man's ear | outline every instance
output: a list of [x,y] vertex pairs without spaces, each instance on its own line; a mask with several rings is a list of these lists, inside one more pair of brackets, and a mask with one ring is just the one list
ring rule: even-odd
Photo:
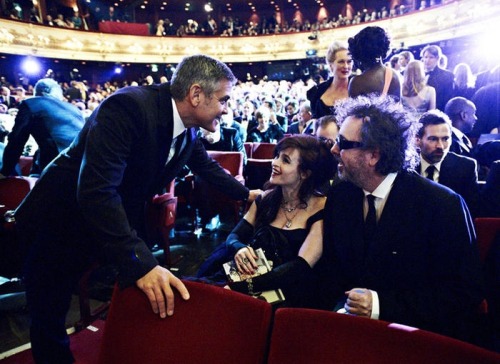
[[466,111],[461,111],[459,114],[462,121],[465,121],[466,119]]
[[378,162],[380,159],[380,152],[378,148],[374,148],[376,149],[371,150],[369,156],[369,163],[371,166],[375,166]]
[[196,107],[200,104],[201,100],[200,98],[203,91],[200,85],[195,83],[191,85],[188,94],[188,98],[190,103],[195,107]]

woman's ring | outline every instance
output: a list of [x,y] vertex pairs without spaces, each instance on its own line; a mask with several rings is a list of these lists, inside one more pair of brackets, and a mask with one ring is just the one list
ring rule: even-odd
[[245,257],[242,261],[244,263],[242,264],[247,264],[249,261],[249,259]]

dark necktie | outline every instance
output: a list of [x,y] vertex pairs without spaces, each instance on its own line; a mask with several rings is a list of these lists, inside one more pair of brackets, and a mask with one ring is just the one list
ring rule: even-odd
[[171,150],[170,150],[168,158],[167,163],[168,164],[177,159],[180,153],[186,132],[187,131],[184,131],[172,140]]
[[364,227],[364,239],[367,243],[372,241],[377,227],[376,211],[375,206],[375,196],[370,194],[366,196],[368,204],[368,212],[366,216]]
[[431,165],[426,169],[427,177],[428,179],[434,181],[434,177],[435,167],[432,165]]

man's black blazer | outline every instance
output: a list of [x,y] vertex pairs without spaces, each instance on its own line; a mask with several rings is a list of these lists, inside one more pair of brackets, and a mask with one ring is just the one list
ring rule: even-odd
[[430,73],[427,82],[428,85],[434,87],[436,91],[436,108],[444,112],[445,106],[448,101],[453,97],[453,88],[454,76],[452,72],[446,70],[436,66],[434,70]]
[[166,165],[173,134],[173,112],[170,86],[167,84],[125,88],[118,91],[101,103],[97,111],[93,113],[72,145],[48,166],[32,191],[16,211],[16,220],[21,230],[31,234],[49,229],[50,234],[59,233],[68,237],[68,245],[79,239],[82,251],[117,264],[120,273],[119,281],[122,286],[132,285],[158,264],[144,241],[144,206],[154,195],[161,192],[186,164],[196,173],[210,180],[214,186],[236,199],[245,199],[248,195],[248,189],[232,178],[214,161],[207,154],[201,143],[196,137],[196,128],[187,128],[185,148]]
[[337,301],[345,299],[345,291],[356,287],[371,289],[378,293],[380,305],[380,319],[417,327],[461,338],[467,334],[469,319],[475,312],[483,296],[480,281],[479,261],[472,220],[461,197],[449,189],[431,182],[412,171],[405,171],[398,174],[379,220],[374,243],[366,248],[363,238],[363,190],[349,182],[341,182],[333,186],[329,192],[324,217],[324,250],[322,258],[315,269],[322,278],[321,291],[329,309],[333,308]]
[[475,159],[464,156],[462,156],[452,152],[448,152],[442,162],[439,177],[439,183],[448,187],[463,197],[467,204],[473,217],[477,216],[479,209],[479,192],[478,181],[477,162]]

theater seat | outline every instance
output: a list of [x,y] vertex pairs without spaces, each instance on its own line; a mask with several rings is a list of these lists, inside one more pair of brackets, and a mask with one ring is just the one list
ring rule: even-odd
[[151,306],[144,293],[134,286],[123,290],[115,287],[100,349],[99,364],[147,364],[151,363],[214,364],[228,363],[249,364],[263,363],[268,338],[271,315],[271,307],[268,303],[236,292],[213,286],[187,281],[185,283],[192,297],[186,302],[176,293],[174,316],[163,319],[152,312]]
[[272,332],[268,364],[348,363],[393,364],[423,364],[455,364],[500,363],[500,355],[458,340],[415,328],[326,311],[287,308],[277,310]]

